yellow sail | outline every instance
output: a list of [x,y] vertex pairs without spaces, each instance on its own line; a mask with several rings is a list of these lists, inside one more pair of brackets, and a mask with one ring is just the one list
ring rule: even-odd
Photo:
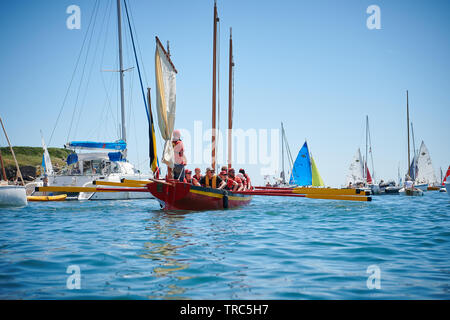
[[312,186],[324,186],[324,183],[320,175],[312,155],[311,156],[311,162],[312,180]]

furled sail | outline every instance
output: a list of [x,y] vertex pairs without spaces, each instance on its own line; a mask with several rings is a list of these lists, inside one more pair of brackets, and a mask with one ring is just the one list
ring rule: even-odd
[[44,173],[48,175],[53,174],[53,168],[50,156],[49,155],[48,150],[43,137],[42,132],[41,133],[42,147],[44,151],[43,156],[42,162],[42,166]]
[[417,162],[417,172],[415,181],[418,185],[420,183],[436,184],[437,180],[429,152],[423,141],[422,142],[419,151]]
[[349,186],[350,182],[353,184],[360,183],[364,183],[363,164],[359,147],[350,165],[346,183],[348,184]]
[[417,167],[417,163],[416,156],[414,156],[409,168],[408,173],[409,177],[414,181],[416,179]]
[[174,150],[171,142],[173,129],[174,129],[176,106],[176,70],[170,59],[169,55],[165,50],[157,36],[156,38],[155,65],[156,89],[156,105],[158,117],[158,123],[161,135],[165,142],[162,159],[163,163],[172,168],[174,167]]
[[295,162],[294,163],[289,183],[291,184],[295,184],[299,186],[308,186],[312,185],[311,163],[307,143],[306,141],[299,152]]
[[324,183],[320,175],[316,165],[314,159],[311,154],[311,163],[312,181],[312,186],[324,186]]

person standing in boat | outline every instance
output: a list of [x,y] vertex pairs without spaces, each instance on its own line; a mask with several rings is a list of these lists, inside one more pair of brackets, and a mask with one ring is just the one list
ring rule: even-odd
[[406,175],[405,180],[405,189],[412,189],[414,188],[414,184],[410,176],[408,175]]
[[224,188],[226,184],[219,176],[215,175],[214,176],[214,172],[211,168],[207,168],[206,171],[206,175],[202,178],[200,182],[201,186],[206,187],[221,189],[223,189]]
[[186,158],[184,154],[184,145],[181,139],[181,134],[179,130],[174,130],[173,132],[172,139],[172,143],[174,150],[174,170],[173,168],[174,179],[181,180],[179,181],[184,181],[185,175],[185,167],[187,163]]

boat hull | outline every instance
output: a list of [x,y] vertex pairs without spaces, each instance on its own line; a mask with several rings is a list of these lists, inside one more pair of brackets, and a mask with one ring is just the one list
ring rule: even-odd
[[21,186],[3,185],[0,188],[0,207],[18,207],[27,205],[27,199],[25,187]]
[[248,205],[252,199],[251,195],[236,194],[229,191],[203,187],[194,186],[186,183],[178,182],[173,182],[169,183],[163,182],[156,182],[147,185],[149,192],[156,198],[164,203],[164,210],[192,210],[196,211],[215,210],[231,208]]
[[420,189],[422,191],[427,191],[428,189],[428,184],[426,183],[422,183],[424,184],[416,184],[413,186],[417,189]]
[[29,201],[62,201],[66,200],[67,196],[66,194],[62,194],[64,195],[48,196],[28,196],[27,199]]

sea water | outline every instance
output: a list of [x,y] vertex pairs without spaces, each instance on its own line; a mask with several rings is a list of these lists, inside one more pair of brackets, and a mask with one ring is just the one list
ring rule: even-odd
[[450,198],[446,193],[426,192],[423,197],[410,197],[399,195],[374,196],[372,202],[354,202],[297,198],[255,197],[249,206],[236,209],[200,212],[163,212],[155,200],[102,201],[30,203],[27,207],[12,209],[0,209],[0,299],[450,299]]

